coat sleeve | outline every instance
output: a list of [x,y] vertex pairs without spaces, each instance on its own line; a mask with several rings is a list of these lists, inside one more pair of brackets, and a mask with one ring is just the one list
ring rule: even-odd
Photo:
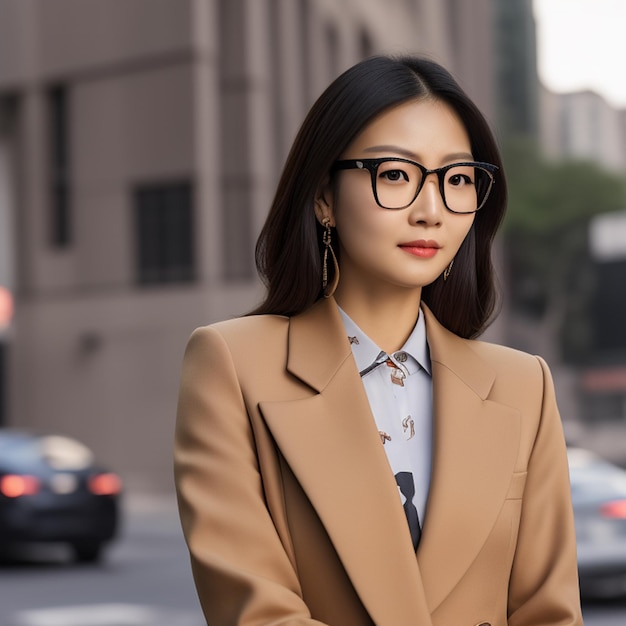
[[576,543],[567,458],[562,426],[556,403],[552,379],[545,361],[539,359],[543,375],[544,386],[540,421],[529,461],[518,538],[509,589],[509,626],[534,626],[538,624],[560,626],[582,626],[577,568]]
[[231,354],[225,341],[216,329],[208,327],[194,331],[190,339],[184,357],[178,404],[174,456],[175,481],[182,527],[189,550],[196,589],[207,621],[212,626],[232,625],[259,626],[318,626],[322,623],[313,619],[302,598],[297,575],[282,545],[265,504],[253,434]]

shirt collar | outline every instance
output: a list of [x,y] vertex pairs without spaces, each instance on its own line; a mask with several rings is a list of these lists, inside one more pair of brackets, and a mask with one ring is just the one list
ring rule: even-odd
[[[431,375],[431,365],[423,312],[420,308],[418,319],[409,337],[400,350],[388,355],[366,335],[341,307],[338,306],[359,372],[367,369],[376,361],[383,362],[389,355],[395,362],[399,360],[395,357],[401,352],[406,353],[418,365]],[[411,371],[411,359],[397,364],[401,367],[408,367]]]

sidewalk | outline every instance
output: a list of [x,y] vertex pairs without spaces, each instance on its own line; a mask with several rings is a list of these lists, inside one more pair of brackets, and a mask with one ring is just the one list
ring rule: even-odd
[[122,496],[122,503],[123,529],[132,532],[136,529],[140,529],[144,534],[147,530],[159,533],[178,533],[182,534],[175,495],[163,493],[149,493],[129,491]]
[[175,494],[171,493],[149,493],[130,490],[123,495],[125,511],[129,514],[136,516],[164,515],[173,514],[178,520],[178,514]]

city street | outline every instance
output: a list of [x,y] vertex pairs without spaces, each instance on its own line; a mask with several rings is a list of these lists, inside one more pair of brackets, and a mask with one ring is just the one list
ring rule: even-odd
[[[19,559],[15,558],[0,562],[0,626],[204,626],[203,621],[193,587],[186,550],[179,528],[173,499],[134,499],[126,505],[128,510],[122,539],[112,546],[101,565],[72,565],[63,550],[55,548]],[[619,602],[584,605],[585,626],[623,626],[626,622],[626,600]]]
[[122,539],[110,547],[101,565],[74,565],[67,562],[64,550],[51,551],[36,560],[16,559],[0,563],[0,626],[201,626],[205,624],[195,595],[185,546],[179,528],[173,499],[135,499],[129,504]]

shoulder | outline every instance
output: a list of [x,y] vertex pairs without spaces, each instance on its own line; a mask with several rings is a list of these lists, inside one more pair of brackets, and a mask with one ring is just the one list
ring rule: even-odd
[[496,373],[496,380],[502,382],[506,381],[519,389],[529,390],[534,389],[542,394],[546,386],[553,386],[552,377],[549,367],[541,356],[530,354],[520,350],[501,345],[478,340],[469,340],[470,348],[493,367]]
[[275,315],[253,315],[251,316],[241,317],[215,323],[209,326],[204,327],[197,330],[204,331],[212,331],[217,333],[223,337],[226,341],[230,342],[241,340],[248,342],[252,341],[256,342],[266,337],[274,338],[277,334],[286,333],[289,323],[289,318],[285,316]]
[[494,371],[494,380],[490,395],[492,399],[496,399],[510,405],[529,408],[534,411],[540,412],[547,396],[554,397],[554,386],[551,373],[547,364],[540,356],[529,354],[519,350],[504,346],[476,340],[467,340],[471,350]]
[[462,338],[441,325],[428,308],[424,307],[426,319],[427,335],[432,361],[438,361],[464,379],[474,381],[478,389],[486,390],[493,380],[541,381],[544,375],[542,371],[545,365],[540,358],[512,348],[476,339]]
[[253,362],[281,351],[281,345],[286,347],[289,322],[289,318],[275,315],[259,315],[232,319],[197,328],[192,333],[187,346],[187,355],[193,352],[215,355],[213,358]]
[[509,373],[518,375],[518,376],[542,377],[542,369],[547,368],[542,358],[516,349],[501,345],[478,340],[465,340],[472,351],[476,353],[479,357],[490,364],[499,373]]
[[272,315],[260,315],[233,319],[197,328],[190,337],[183,361],[183,380],[226,393],[226,389],[237,387],[249,406],[256,406],[259,400],[280,399],[302,394],[302,384],[288,372],[288,355],[289,331],[291,318]]

